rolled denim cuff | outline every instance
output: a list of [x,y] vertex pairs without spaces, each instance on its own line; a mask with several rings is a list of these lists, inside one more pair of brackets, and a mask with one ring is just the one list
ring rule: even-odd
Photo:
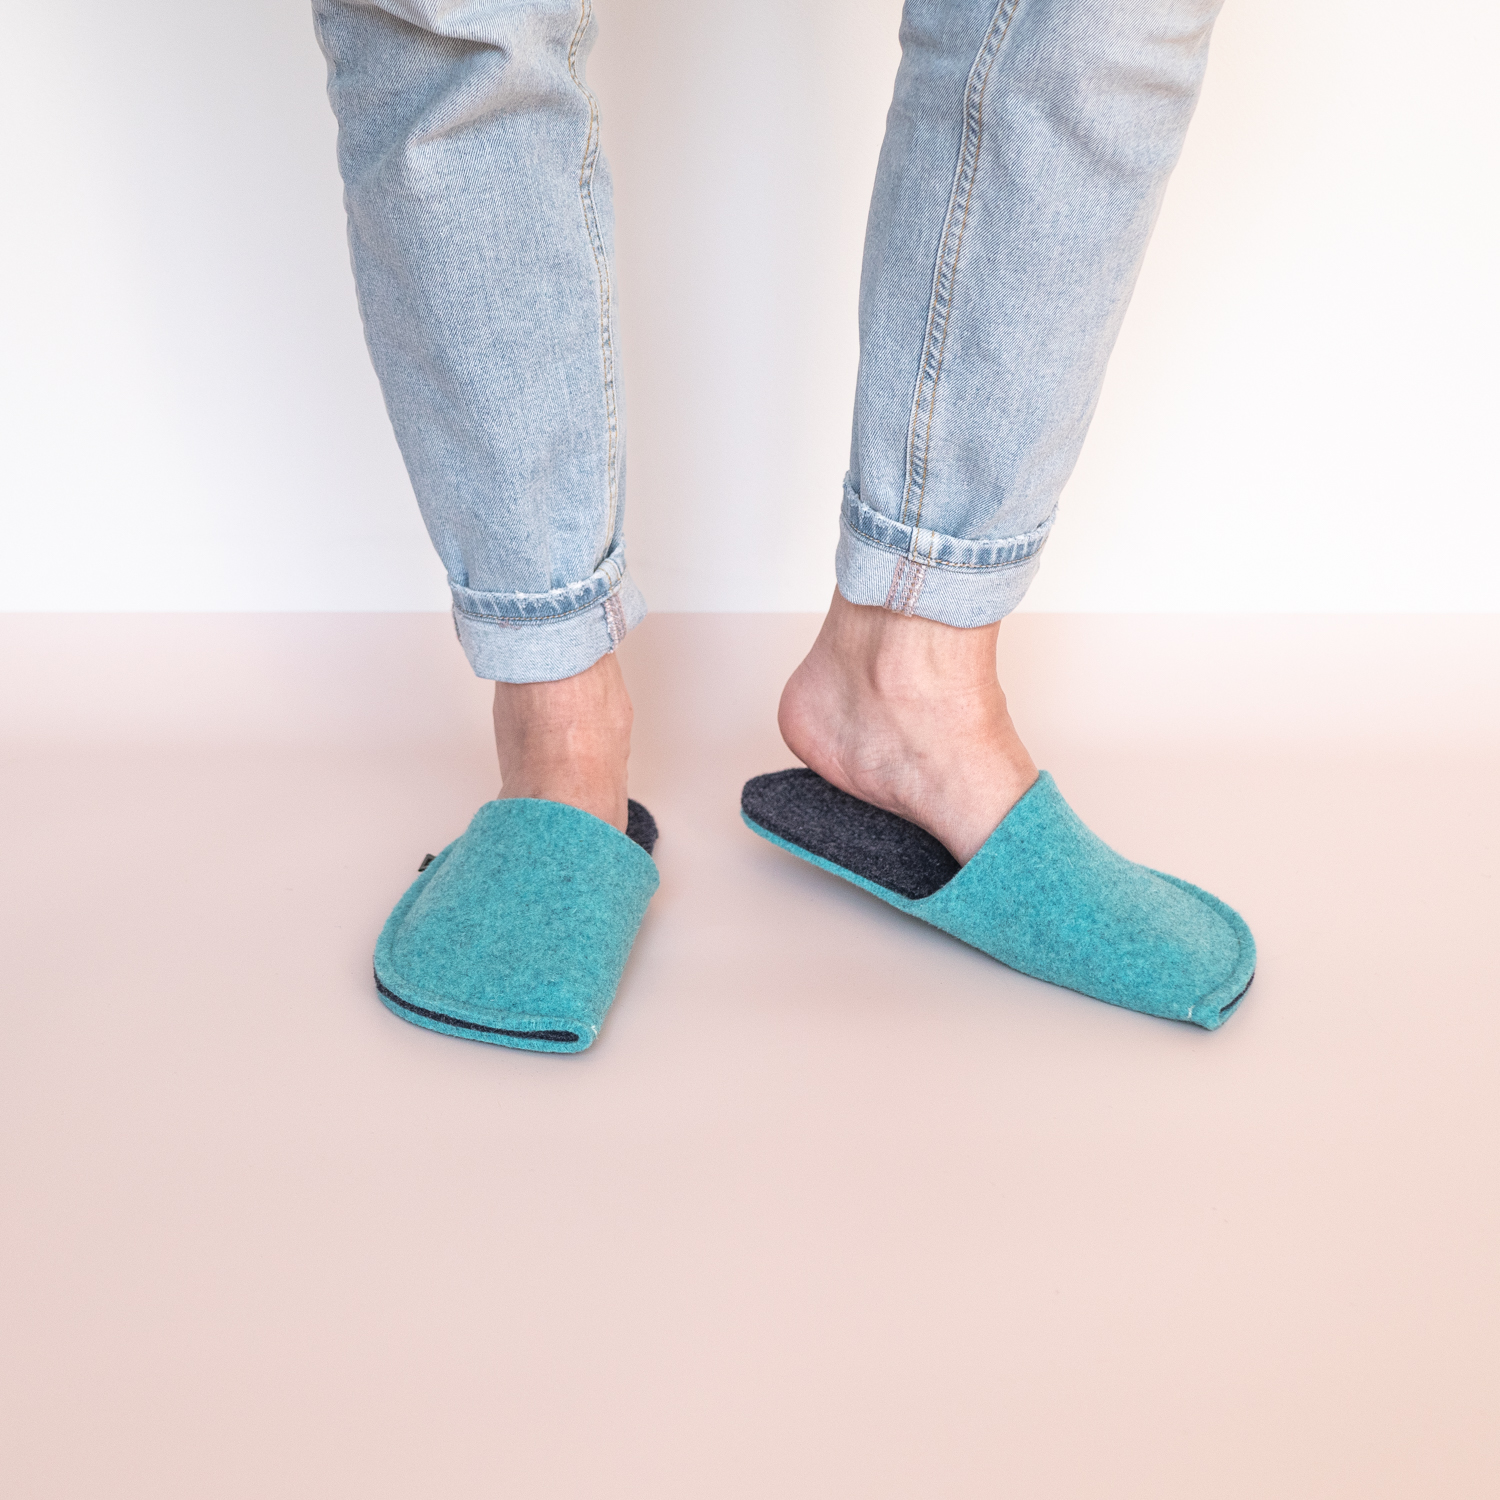
[[839,592],[851,603],[877,606],[959,627],[974,627],[994,623],[1016,608],[1040,566],[1040,554],[1052,526],[1052,516],[1031,532],[1006,538],[962,539],[897,522],[867,507],[846,482],[836,565]]
[[587,580],[539,594],[481,592],[450,582],[456,631],[473,670],[479,678],[513,683],[555,681],[581,673],[614,648],[646,614],[645,600],[625,570],[623,548],[617,547]]

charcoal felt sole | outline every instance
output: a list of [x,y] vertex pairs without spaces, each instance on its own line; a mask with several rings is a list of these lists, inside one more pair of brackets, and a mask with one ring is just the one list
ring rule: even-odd
[[597,1039],[658,877],[651,854],[657,839],[656,823],[644,806],[630,801],[626,834],[579,809],[539,799],[507,799],[484,804],[460,839],[422,861],[415,880],[387,919],[375,951],[374,976],[378,997],[390,1012],[426,1030],[523,1050],[580,1052]]
[[1122,1007],[1215,1029],[1236,1010],[1255,973],[1255,941],[1243,919],[1219,899],[1187,882],[1126,860],[1093,835],[1077,818],[1045,771],[964,867],[937,840],[906,820],[846,794],[803,767],[753,778],[742,791],[742,819],[761,837],[1021,971]]

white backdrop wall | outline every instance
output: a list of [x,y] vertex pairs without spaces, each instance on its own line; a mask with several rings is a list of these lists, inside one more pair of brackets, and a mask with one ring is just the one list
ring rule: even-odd
[[[1406,611],[1500,609],[1500,505],[1496,505],[1497,161],[1493,69],[1500,13],[1476,0],[1437,0],[1417,13],[1387,0],[1228,0],[1203,96],[1089,440],[1028,608],[1065,610]],[[351,290],[322,62],[303,0],[55,0],[12,9],[0,111],[6,161],[1,265],[0,608],[34,610],[441,609],[447,602],[369,371]],[[831,587],[837,499],[846,460],[861,232],[896,56],[897,0],[767,0],[749,7],[699,0],[597,0],[603,33],[591,68],[616,177],[629,430],[632,562],[655,609],[820,609]]]

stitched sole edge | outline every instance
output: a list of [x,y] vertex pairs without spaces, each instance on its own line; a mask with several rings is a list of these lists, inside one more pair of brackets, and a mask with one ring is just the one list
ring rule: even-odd
[[377,989],[383,998],[414,1016],[437,1022],[447,1026],[488,1036],[571,1045],[580,1042],[579,1033],[560,1030],[542,1030],[522,1031],[486,1026],[412,1004],[393,992],[381,979],[377,971],[374,976]]
[[1243,988],[1230,1000],[1220,1007],[1218,1014],[1221,1020],[1226,1019],[1244,997],[1253,983],[1256,971],[1252,971],[1250,977]]

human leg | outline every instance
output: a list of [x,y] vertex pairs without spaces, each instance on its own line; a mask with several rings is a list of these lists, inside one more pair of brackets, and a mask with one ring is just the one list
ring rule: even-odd
[[656,825],[625,793],[631,711],[613,648],[645,610],[624,566],[624,467],[613,288],[609,182],[583,65],[594,31],[588,0],[313,0],[317,31],[328,59],[356,282],[371,354],[428,529],[448,571],[458,635],[477,674],[495,680],[495,731],[502,795],[481,807],[463,835],[426,861],[383,927],[374,958],[376,990],[400,1017],[432,1030],[523,1049],[576,1052],[597,1038],[658,877],[651,855]]
[[1216,0],[907,0],[901,66],[872,206],[861,295],[861,365],[833,605],[815,646],[785,688],[779,718],[788,746],[810,767],[752,779],[741,796],[745,820],[762,835],[1019,970],[1121,1006],[1214,1029],[1235,1011],[1254,973],[1256,946],[1244,919],[1207,892],[1118,856],[1084,826],[1015,734],[994,669],[997,627],[1029,583],[1097,399],[1102,373],[1197,92]]
[[797,756],[839,788],[919,824],[966,861],[1036,778],[1036,768],[1012,726],[994,668],[994,632],[1035,575],[1063,485],[1075,464],[1172,166],[1196,101],[1218,0],[909,0],[902,21],[903,56],[873,194],[860,296],[861,358],[837,563],[839,590],[816,647],[788,684],[779,715],[784,736]]
[[317,35],[328,59],[357,290],[372,358],[429,533],[448,571],[457,632],[477,675],[495,680],[497,744],[505,793],[572,802],[623,829],[630,709],[611,651],[645,609],[626,568],[623,538],[625,467],[613,272],[611,183],[599,145],[598,112],[583,72],[594,29],[589,0],[493,0],[462,6],[437,0],[314,0]]

